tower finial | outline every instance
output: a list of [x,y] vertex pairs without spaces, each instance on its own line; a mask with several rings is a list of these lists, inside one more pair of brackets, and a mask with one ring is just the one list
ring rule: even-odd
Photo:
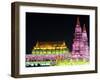
[[77,18],[77,25],[80,25],[79,16]]

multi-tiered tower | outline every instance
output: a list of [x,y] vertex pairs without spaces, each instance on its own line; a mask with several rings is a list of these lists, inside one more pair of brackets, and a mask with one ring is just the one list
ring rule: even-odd
[[83,27],[83,31],[80,25],[79,17],[77,17],[77,23],[76,24],[74,37],[72,47],[72,59],[78,59],[89,60],[89,52],[88,39],[86,30],[85,25],[84,23]]

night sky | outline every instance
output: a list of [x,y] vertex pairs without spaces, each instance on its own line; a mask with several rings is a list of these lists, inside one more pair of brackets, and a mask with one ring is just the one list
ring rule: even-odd
[[26,15],[26,54],[31,54],[33,46],[36,44],[36,41],[65,41],[67,46],[71,52],[72,46],[74,35],[75,28],[77,16],[78,17],[80,18],[80,23],[82,28],[84,23],[85,25],[86,23],[86,27],[88,36],[89,39],[89,15],[75,15],[59,14],[55,14],[39,13],[31,13],[27,12]]

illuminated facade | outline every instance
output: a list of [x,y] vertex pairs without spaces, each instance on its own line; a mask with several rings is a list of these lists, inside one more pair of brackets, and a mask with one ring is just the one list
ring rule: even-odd
[[29,61],[48,61],[53,60],[54,61],[55,60],[59,60],[64,59],[67,57],[65,55],[69,53],[68,51],[69,51],[64,41],[49,42],[48,41],[46,42],[41,42],[37,41],[36,45],[34,46],[32,50],[32,54],[30,55],[26,55],[26,60]]
[[72,59],[82,59],[89,60],[89,48],[88,43],[87,32],[85,27],[85,23],[83,26],[83,31],[80,25],[79,16],[77,19],[77,23],[75,29],[75,33],[72,46]]

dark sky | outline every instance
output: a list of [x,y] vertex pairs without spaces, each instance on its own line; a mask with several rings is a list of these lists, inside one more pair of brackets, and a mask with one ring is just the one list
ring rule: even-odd
[[27,11],[26,16],[26,54],[31,54],[32,49],[35,44],[37,40],[40,41],[61,41],[65,40],[66,43],[70,51],[72,47],[72,40],[73,42],[75,28],[77,16],[79,16],[80,20],[81,27],[83,27],[83,24],[86,24],[87,34],[88,32],[88,38],[89,36],[89,16],[87,15],[75,15],[59,14],[55,14],[39,13],[28,13]]

